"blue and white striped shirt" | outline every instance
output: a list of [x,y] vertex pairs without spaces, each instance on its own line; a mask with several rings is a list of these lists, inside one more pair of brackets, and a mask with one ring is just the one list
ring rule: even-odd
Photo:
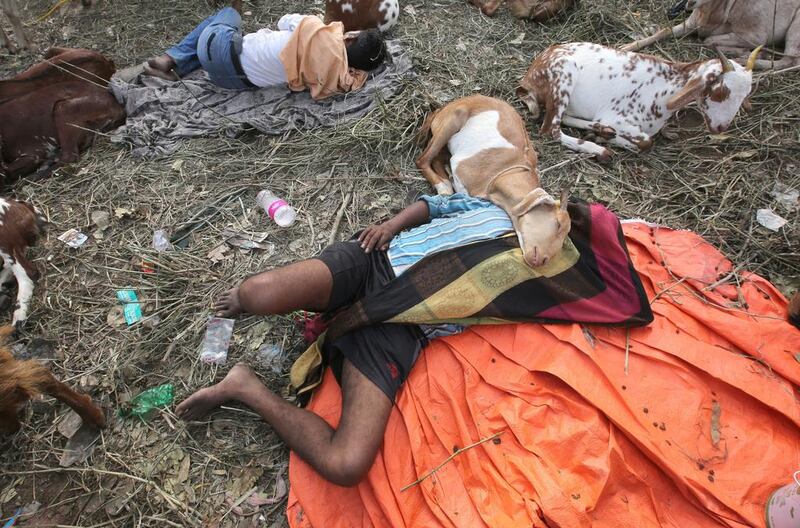
[[513,226],[506,212],[489,201],[458,193],[448,196],[423,196],[422,198],[428,205],[431,222],[403,232],[393,238],[388,249],[388,257],[397,277],[421,259],[429,255],[475,242],[496,238],[513,231]]

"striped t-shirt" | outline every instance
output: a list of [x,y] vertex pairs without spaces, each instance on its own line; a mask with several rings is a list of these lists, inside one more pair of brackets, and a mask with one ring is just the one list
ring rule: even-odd
[[424,196],[420,198],[428,204],[430,219],[429,223],[404,231],[393,238],[388,249],[388,258],[397,277],[421,259],[429,255],[475,242],[496,238],[513,231],[513,226],[506,212],[489,201],[458,193],[448,196]]

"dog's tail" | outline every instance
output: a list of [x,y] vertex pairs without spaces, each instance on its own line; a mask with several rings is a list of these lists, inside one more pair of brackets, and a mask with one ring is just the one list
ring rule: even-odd
[[798,291],[793,297],[790,302],[788,310],[788,321],[800,330],[800,291]]

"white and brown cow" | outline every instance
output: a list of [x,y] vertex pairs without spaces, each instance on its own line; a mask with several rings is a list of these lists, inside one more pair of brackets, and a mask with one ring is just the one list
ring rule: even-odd
[[41,234],[45,220],[30,203],[9,199],[0,198],[0,257],[2,261],[2,270],[0,270],[0,287],[9,282],[12,276],[16,279],[18,289],[16,310],[14,311],[12,323],[15,327],[27,319],[30,301],[33,293],[34,281],[39,277],[36,269],[26,256],[27,248],[35,244]]
[[[507,102],[480,95],[474,95],[457,100],[430,114],[423,125],[421,136],[429,138],[427,147],[416,162],[423,175],[439,194],[453,194],[453,186],[458,192],[490,200],[507,212],[517,233],[524,259],[532,267],[541,266],[560,252],[571,226],[570,218],[567,212],[567,194],[563,191],[560,204],[540,186],[537,168],[537,154],[531,143],[522,118]],[[453,179],[452,185],[446,169],[448,163]]]
[[537,119],[542,108],[546,111],[540,133],[550,135],[571,150],[593,154],[600,159],[607,159],[612,154],[609,150],[594,143],[567,135],[561,129],[562,124],[576,128],[591,130],[614,145],[638,152],[651,147],[653,137],[677,110],[696,101],[710,131],[720,133],[727,129],[741,107],[749,108],[753,63],[760,49],[754,51],[746,67],[734,63],[721,55],[716,59],[686,63],[674,63],[653,56],[621,51],[591,43],[571,43],[552,46],[536,58],[518,87],[517,94]]
[[383,32],[387,31],[397,24],[399,17],[399,0],[326,0],[325,22],[340,21],[344,24],[345,31],[356,31],[376,28]]

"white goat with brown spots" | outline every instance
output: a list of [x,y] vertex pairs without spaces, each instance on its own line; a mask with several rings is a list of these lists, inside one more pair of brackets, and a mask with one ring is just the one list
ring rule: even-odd
[[27,320],[30,301],[33,293],[34,282],[38,277],[38,273],[32,263],[27,259],[26,254],[28,247],[34,245],[41,233],[44,219],[33,206],[26,202],[0,198],[0,258],[2,258],[2,270],[0,270],[0,286],[6,285],[13,275],[17,282],[18,289],[16,310],[14,311],[12,323],[15,327]]
[[736,64],[722,56],[716,59],[686,63],[674,63],[653,56],[621,51],[591,43],[572,43],[552,46],[536,58],[518,87],[517,93],[536,119],[544,107],[545,113],[541,133],[550,135],[571,150],[595,155],[600,159],[608,159],[611,154],[609,150],[594,143],[567,135],[561,129],[562,124],[576,128],[591,130],[614,145],[639,152],[652,146],[652,137],[661,130],[673,113],[695,101],[713,134],[726,131],[741,106],[749,107],[749,96],[752,86],[752,66],[759,49],[753,53],[747,67]]

